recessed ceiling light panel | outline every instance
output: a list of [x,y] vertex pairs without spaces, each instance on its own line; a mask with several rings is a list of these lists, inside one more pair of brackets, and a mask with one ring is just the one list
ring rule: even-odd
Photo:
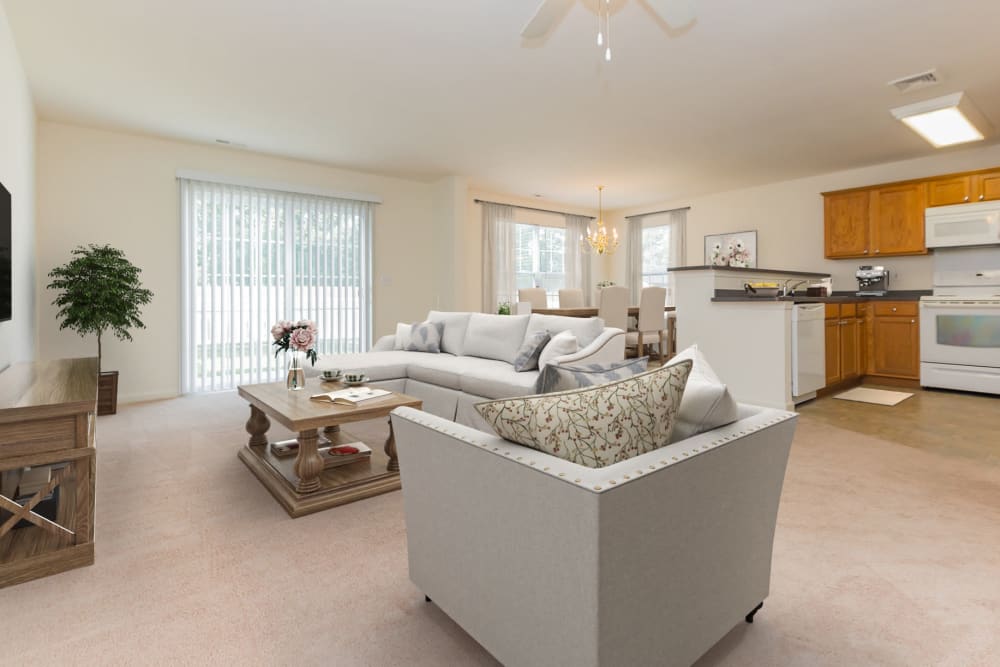
[[961,92],[892,109],[893,116],[903,122],[935,147],[941,147],[982,140],[993,130],[990,124],[964,93]]

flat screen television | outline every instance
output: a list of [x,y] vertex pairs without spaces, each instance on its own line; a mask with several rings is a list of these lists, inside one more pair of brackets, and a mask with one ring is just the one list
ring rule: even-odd
[[9,191],[0,182],[0,321],[10,320],[12,316],[12,235],[11,196]]

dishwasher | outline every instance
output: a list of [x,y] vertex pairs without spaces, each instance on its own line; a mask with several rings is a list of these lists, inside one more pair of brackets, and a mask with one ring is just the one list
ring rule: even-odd
[[792,317],[792,391],[793,403],[800,403],[815,397],[817,390],[825,386],[826,382],[825,323],[825,303],[797,304],[793,306]]

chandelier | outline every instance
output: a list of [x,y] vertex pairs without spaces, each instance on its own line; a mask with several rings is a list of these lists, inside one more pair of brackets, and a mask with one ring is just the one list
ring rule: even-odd
[[595,252],[599,255],[612,254],[618,246],[619,242],[617,229],[612,229],[610,235],[603,219],[603,212],[602,193],[605,186],[602,185],[597,187],[599,195],[599,214],[596,224],[596,230],[592,232],[588,225],[586,236],[581,241],[587,242],[581,244],[585,252]]

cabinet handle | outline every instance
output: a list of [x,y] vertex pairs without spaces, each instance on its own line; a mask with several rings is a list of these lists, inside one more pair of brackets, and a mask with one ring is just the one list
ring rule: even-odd
[[968,202],[969,200],[969,196],[965,196],[964,199],[965,202]]
[[984,200],[984,195],[982,194],[980,194],[978,199],[981,201]]
[[868,249],[864,249],[863,252],[863,254],[868,254]]
[[875,254],[879,254],[881,250],[877,249],[873,252],[875,252]]
[[897,308],[896,307],[892,307],[891,310],[893,312],[897,312]]
[[917,323],[916,322],[916,320],[912,319],[911,320],[911,324]]

